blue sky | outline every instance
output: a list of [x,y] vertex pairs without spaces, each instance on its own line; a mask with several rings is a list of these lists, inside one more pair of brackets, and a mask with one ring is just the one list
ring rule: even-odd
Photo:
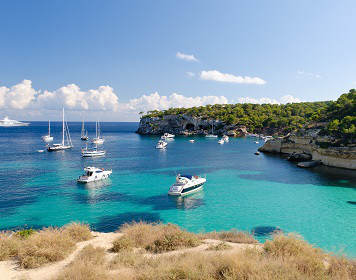
[[[335,99],[342,93],[356,86],[355,19],[356,1],[146,1],[29,1],[3,0],[0,4],[0,86],[5,87],[0,95],[0,111],[20,119],[47,119],[49,115],[58,116],[58,107],[48,105],[53,103],[53,99],[39,102],[37,96],[47,91],[65,102],[57,105],[66,107],[72,119],[79,119],[83,112],[91,116],[103,114],[104,119],[121,121],[138,119],[138,110],[163,109],[167,106],[185,106],[218,102],[241,102],[245,101],[262,102],[267,98],[280,102],[282,97],[291,95],[292,100],[310,101]],[[200,71],[217,71],[223,75],[258,77],[267,83],[261,84],[239,82],[217,81],[215,75],[204,81]],[[194,56],[198,61],[189,61],[176,57],[177,52]],[[104,104],[94,105],[102,91],[106,92]],[[112,90],[107,88],[99,90],[99,86],[109,86]],[[29,80],[33,83],[22,84],[22,80]],[[179,97],[169,97],[175,92]],[[77,88],[65,86],[75,84]],[[195,73],[192,78],[187,72]]]

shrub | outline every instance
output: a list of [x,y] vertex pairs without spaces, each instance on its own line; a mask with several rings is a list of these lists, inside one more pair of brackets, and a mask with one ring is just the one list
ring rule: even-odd
[[113,246],[112,251],[114,252],[129,251],[133,249],[135,244],[133,240],[125,236],[124,236],[116,238],[113,242]]
[[52,228],[48,228],[42,230],[35,234],[31,235],[23,241],[19,250],[18,255],[19,262],[21,267],[28,268],[35,268],[47,263],[52,262],[58,261],[63,259],[70,253],[75,249],[75,241],[71,239],[70,235],[63,234],[63,230],[59,229]]
[[206,250],[209,251],[217,251],[228,250],[232,248],[233,247],[225,242],[221,242],[217,244],[213,244],[209,246]]
[[64,234],[68,234],[71,238],[73,240],[76,242],[79,242],[88,240],[92,238],[93,237],[90,229],[89,225],[82,223],[71,223],[69,224],[64,226],[63,228],[63,232]]
[[36,230],[35,230],[31,228],[32,229],[26,229],[16,232],[16,235],[20,237],[26,238],[30,236],[32,234],[36,232]]
[[259,242],[253,238],[248,232],[240,231],[234,229],[230,231],[222,231],[218,232],[214,231],[208,233],[200,234],[201,238],[207,239],[207,238],[220,240],[228,242],[238,243],[249,244],[256,244]]
[[1,232],[0,235],[0,261],[7,260],[17,255],[20,247],[20,241],[18,237],[12,236],[10,232]]
[[71,279],[80,280],[95,280],[100,279],[104,280],[109,279],[115,279],[111,277],[105,268],[105,255],[106,253],[104,248],[98,247],[94,247],[91,245],[87,245],[89,246],[84,247],[77,257],[54,279],[59,280],[73,280]]

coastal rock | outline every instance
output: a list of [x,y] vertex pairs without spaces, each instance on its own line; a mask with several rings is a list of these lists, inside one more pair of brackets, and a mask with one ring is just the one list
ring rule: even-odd
[[318,135],[320,130],[311,129],[309,130],[302,130],[296,133],[293,133],[285,137],[276,139],[269,140],[261,147],[257,150],[264,152],[287,154],[290,160],[301,161],[307,161],[311,160],[320,162],[325,165],[356,170],[356,148],[353,146],[344,146],[334,147],[335,139],[331,137],[323,136]]
[[[190,135],[195,134],[200,135],[204,135],[212,133],[219,135],[223,135],[225,134],[232,137],[244,137],[248,134],[246,126],[240,125],[228,125],[218,120],[208,120],[203,118],[186,115],[165,115],[162,117],[147,117],[141,118],[138,130],[137,129],[136,133],[141,134],[149,134],[158,135],[166,133],[171,133],[177,135]],[[214,123],[214,131],[212,129]]]

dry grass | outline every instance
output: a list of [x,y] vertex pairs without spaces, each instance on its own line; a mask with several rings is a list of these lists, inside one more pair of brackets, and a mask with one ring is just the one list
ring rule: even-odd
[[228,242],[236,243],[251,244],[255,244],[259,242],[253,238],[248,232],[234,230],[226,231],[222,231],[218,232],[214,231],[213,232],[205,233],[200,234],[201,238],[206,239],[213,239],[220,240]]
[[182,248],[200,246],[201,241],[197,235],[188,232],[172,224],[163,225],[165,224],[148,224],[144,222],[139,222],[137,223],[125,224],[118,230],[124,235],[114,241],[114,245],[113,250],[117,252],[124,250],[129,250],[134,247],[143,248],[149,251],[156,253],[171,251]]
[[142,269],[145,267],[151,267],[156,265],[157,263],[157,259],[140,254],[138,254],[133,252],[129,252],[125,251],[127,252],[122,252],[116,255],[113,259],[109,264],[109,267],[112,269],[133,268],[138,269]]
[[69,235],[73,241],[74,240],[76,242],[80,242],[88,240],[89,240],[94,237],[93,236],[90,229],[89,225],[82,223],[75,223],[73,222],[69,224],[64,226],[63,229],[63,233]]
[[48,228],[28,234],[19,234],[16,232],[2,232],[0,235],[0,260],[15,258],[19,261],[20,266],[26,268],[34,268],[39,267],[47,263],[63,260],[67,256],[74,251],[76,242],[90,239],[92,236],[89,227],[83,224],[72,223],[61,228]]
[[102,279],[104,280],[109,279],[113,279],[110,275],[105,267],[106,259],[106,252],[104,248],[98,247],[94,247],[91,245],[87,245],[89,246],[84,247],[77,257],[54,279],[59,280],[95,280]]
[[225,242],[219,242],[221,243],[211,245],[205,250],[210,251],[219,251],[228,250],[232,248],[233,247]]

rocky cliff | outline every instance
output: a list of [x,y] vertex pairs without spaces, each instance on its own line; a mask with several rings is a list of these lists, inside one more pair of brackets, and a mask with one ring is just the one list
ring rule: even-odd
[[212,128],[214,123],[214,134],[222,135],[224,134],[229,136],[242,137],[246,136],[247,132],[247,128],[245,126],[237,125],[228,125],[218,120],[209,120],[191,116],[187,115],[166,115],[162,117],[147,117],[141,118],[138,130],[135,132],[141,134],[158,134],[171,133],[177,135],[194,135],[192,134],[202,135],[212,133]]
[[320,129],[309,129],[307,130],[302,130],[296,133],[293,133],[284,137],[279,137],[279,138],[267,141],[259,150],[263,152],[270,152],[290,155],[291,159],[306,159],[320,162],[325,165],[356,170],[356,144],[352,144],[347,146],[336,146],[337,139],[320,135]]

